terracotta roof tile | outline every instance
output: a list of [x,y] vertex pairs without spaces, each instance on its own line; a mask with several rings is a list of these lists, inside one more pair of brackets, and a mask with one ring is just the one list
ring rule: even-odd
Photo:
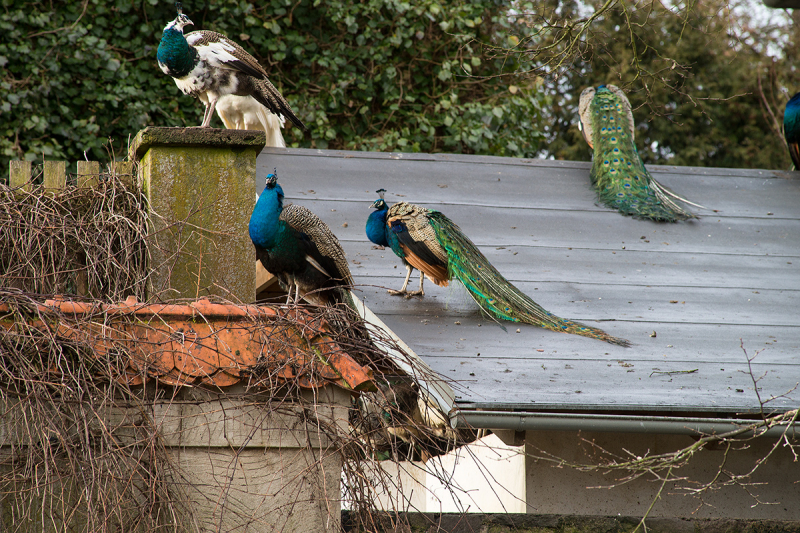
[[[374,388],[371,370],[360,365],[341,349],[327,333],[329,329],[322,318],[299,309],[286,310],[268,306],[216,304],[204,299],[184,305],[166,304],[141,304],[131,297],[121,304],[97,304],[60,300],[48,300],[37,308],[40,315],[57,319],[54,330],[59,338],[89,343],[98,358],[116,356],[122,347],[129,358],[124,370],[116,379],[136,386],[152,378],[168,385],[185,386],[201,384],[225,387],[244,381],[250,384],[272,385],[291,381],[305,388],[317,388],[330,383],[349,390],[370,390]],[[0,318],[0,326],[8,330],[14,328],[14,322],[8,318]],[[9,313],[10,306],[0,302],[0,313]],[[31,316],[29,324],[42,326],[44,322]]]

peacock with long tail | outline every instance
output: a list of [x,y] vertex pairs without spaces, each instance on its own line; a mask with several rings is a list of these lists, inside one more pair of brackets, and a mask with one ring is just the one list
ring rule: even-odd
[[579,104],[579,128],[594,154],[590,176],[600,203],[625,215],[662,222],[674,222],[698,217],[680,205],[682,203],[703,208],[677,195],[656,181],[645,168],[634,143],[634,121],[630,103],[623,91],[614,85],[601,85],[596,88],[590,87],[582,91]]
[[[278,183],[277,170],[267,176],[265,188],[256,203],[249,224],[249,235],[255,247],[258,259],[299,302],[301,298],[315,305],[340,308],[341,314],[326,317],[338,344],[361,364],[375,371],[375,381],[383,397],[360,397],[358,402],[361,412],[359,416],[369,418],[370,422],[355,431],[373,439],[379,432],[390,439],[396,437],[409,442],[419,442],[419,434],[408,420],[416,421],[445,436],[452,435],[448,416],[453,405],[440,393],[441,387],[430,379],[435,374],[415,353],[397,348],[403,343],[398,339],[387,344],[385,325],[352,294],[353,279],[346,261],[345,254],[338,240],[326,224],[306,208],[295,204],[284,206],[284,192]],[[384,355],[375,358],[379,351]]]
[[269,80],[266,72],[257,60],[236,43],[223,35],[212,31],[200,30],[184,35],[183,28],[194,23],[182,12],[181,3],[176,3],[178,14],[164,29],[157,53],[157,61],[162,71],[173,78],[177,86],[183,93],[200,99],[205,104],[205,113],[200,127],[209,127],[219,99],[226,95],[249,96],[275,114],[286,118],[304,131],[305,126],[294,113],[285,99]]
[[800,170],[800,92],[797,92],[789,101],[786,105],[783,118],[784,130],[784,135],[793,164],[793,170]]
[[249,222],[249,235],[255,247],[257,258],[267,271],[275,275],[279,282],[297,302],[302,298],[316,305],[331,306],[341,303],[352,309],[356,309],[350,291],[353,281],[344,252],[338,240],[329,227],[307,208],[293,204],[284,207],[284,192],[278,182],[277,171],[267,176],[265,188],[256,203]]
[[[404,202],[400,202],[390,207],[385,203],[382,189],[377,192],[382,196],[371,205],[376,210],[369,215],[366,226],[367,236],[373,243],[391,248],[403,261],[407,268],[406,278],[401,291],[388,291],[392,294],[415,294],[405,291],[414,267],[439,286],[447,286],[452,279],[461,282],[481,309],[493,319],[527,323],[555,331],[580,335],[627,347],[631,344],[625,339],[614,337],[599,329],[570,320],[561,318],[547,311],[503,277],[459,227],[441,212]],[[419,293],[422,294],[422,278]]]

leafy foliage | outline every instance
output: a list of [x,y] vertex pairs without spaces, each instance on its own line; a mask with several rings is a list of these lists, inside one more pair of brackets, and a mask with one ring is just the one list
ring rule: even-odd
[[[581,138],[575,119],[580,91],[586,86],[612,82],[625,90],[634,108],[637,147],[645,163],[743,168],[789,168],[790,163],[780,126],[784,104],[797,89],[800,80],[792,65],[797,56],[795,29],[788,25],[782,28],[757,25],[747,13],[724,2],[699,2],[686,6],[679,4],[669,6],[656,2],[619,5],[598,18],[583,43],[580,55],[570,70],[566,71],[557,88],[551,87],[555,100],[549,150],[556,158],[590,160],[591,152]],[[577,16],[582,4],[574,2],[561,7]]]
[[[258,3],[233,0],[218,0],[206,3],[183,3],[196,28],[217,30],[238,41],[262,63],[311,132],[304,135],[294,127],[284,131],[291,146],[339,149],[477,153],[494,155],[588,160],[591,156],[576,127],[577,98],[583,86],[614,82],[626,90],[636,110],[637,144],[645,162],[710,166],[789,168],[780,128],[783,106],[800,84],[796,70],[798,26],[763,27],[751,20],[747,1],[738,10],[726,0],[671,4],[609,0],[595,4],[577,0],[423,0],[413,3],[400,0],[327,1],[315,0],[270,0]],[[8,159],[106,159],[109,147],[120,158],[129,137],[145,126],[193,126],[200,123],[203,105],[183,95],[155,64],[155,53],[163,26],[176,15],[172,1],[84,0],[80,3],[0,0],[0,157],[1,177],[8,174]]]
[[[296,127],[284,131],[288,144],[295,146],[365,150],[444,151],[532,157],[542,149],[541,110],[547,101],[539,85],[514,73],[528,71],[525,58],[489,60],[481,56],[476,43],[505,43],[517,23],[507,16],[510,4],[486,0],[424,1],[370,0],[359,2],[308,0],[273,0],[251,4],[243,1],[221,0],[207,3],[184,2],[184,11],[195,22],[195,28],[219,31],[238,41],[266,67],[270,76],[311,131],[305,137]],[[157,68],[155,55],[163,26],[175,16],[173,2],[117,0],[52,3],[1,0],[3,15],[0,20],[0,66],[4,67],[0,87],[0,163],[7,176],[9,159],[83,159],[105,159],[108,145],[119,156],[125,152],[128,137],[146,126],[193,126],[200,123],[203,105],[181,94],[172,81]]]

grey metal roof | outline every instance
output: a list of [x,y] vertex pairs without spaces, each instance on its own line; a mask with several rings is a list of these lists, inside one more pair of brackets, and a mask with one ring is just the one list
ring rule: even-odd
[[[258,159],[259,190],[266,174],[276,166],[287,199],[309,207],[331,226],[345,248],[361,296],[377,315],[435,369],[452,382],[460,409],[659,413],[753,413],[760,408],[744,351],[750,356],[759,391],[767,410],[785,410],[800,406],[800,392],[793,389],[800,380],[800,182],[792,172],[654,166],[649,168],[660,182],[705,207],[700,220],[674,224],[661,224],[629,218],[595,205],[586,163],[455,155],[372,153],[269,148]],[[551,312],[594,325],[634,343],[628,349],[586,338],[558,333],[531,326],[505,323],[506,331],[480,314],[462,287],[439,288],[428,282],[423,300],[388,296],[384,288],[399,288],[406,271],[390,250],[378,250],[365,238],[364,227],[377,188],[387,188],[387,202],[405,200],[442,211],[457,223],[506,277]]]

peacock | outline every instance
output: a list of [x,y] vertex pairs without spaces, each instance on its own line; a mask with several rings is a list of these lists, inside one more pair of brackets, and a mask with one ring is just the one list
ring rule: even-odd
[[790,99],[786,105],[783,118],[785,138],[793,164],[793,170],[800,170],[800,91]]
[[[390,247],[403,261],[407,268],[407,274],[401,291],[388,291],[399,295],[422,294],[422,275],[426,276],[438,286],[447,286],[450,280],[460,281],[481,309],[492,318],[531,324],[555,331],[585,336],[627,347],[630,341],[612,336],[601,330],[551,314],[522,292],[500,274],[470,239],[463,233],[459,227],[441,212],[404,202],[400,202],[390,207],[385,202],[382,189],[376,192],[381,196],[371,206],[376,210],[368,217],[366,228],[367,237],[375,244]],[[413,268],[420,270],[420,290],[412,293],[405,291]]]
[[218,101],[216,105],[216,111],[218,115],[228,129],[246,130],[260,130],[266,132],[266,147],[286,147],[285,141],[280,130],[286,122],[284,118],[271,112],[264,106],[250,96],[224,95]]
[[305,126],[294,113],[285,99],[269,80],[266,72],[260,64],[238,44],[219,33],[203,30],[184,35],[183,27],[194,24],[182,11],[178,2],[178,15],[164,29],[157,53],[158,64],[162,71],[173,78],[177,86],[183,93],[200,99],[205,105],[205,111],[201,127],[209,127],[218,101],[224,95],[250,96],[273,113],[287,118],[299,128],[306,130]]
[[614,85],[601,85],[596,88],[590,87],[582,91],[579,104],[579,127],[585,139],[594,152],[593,163],[590,176],[600,202],[606,206],[617,210],[622,214],[655,221],[674,222],[698,217],[681,206],[677,201],[703,208],[679,196],[657,182],[646,169],[639,155],[634,142],[634,122],[630,103],[623,91]]
[[326,224],[306,208],[295,204],[283,206],[284,196],[275,171],[267,176],[266,185],[253,210],[248,228],[258,259],[266,269],[277,277],[282,286],[295,293],[295,300],[302,298],[315,305],[339,307],[341,313],[325,316],[337,343],[361,364],[375,371],[375,383],[382,393],[368,397],[361,395],[357,401],[358,418],[364,418],[356,432],[367,439],[373,439],[379,434],[390,441],[395,436],[410,443],[423,439],[414,427],[414,421],[426,432],[450,437],[453,433],[449,423],[450,404],[442,400],[437,388],[429,382],[433,372],[417,355],[402,349],[403,341],[387,339],[386,326],[352,295],[353,278],[346,261],[345,254],[338,240]]
[[297,302],[301,298],[316,305],[329,306],[344,304],[351,309],[356,310],[349,288],[354,284],[344,252],[338,240],[329,227],[307,208],[294,204],[283,207],[284,193],[277,181],[277,170],[267,176],[265,188],[256,203],[249,222],[249,235],[255,247],[257,259],[261,262],[265,269],[277,277],[279,282]]

